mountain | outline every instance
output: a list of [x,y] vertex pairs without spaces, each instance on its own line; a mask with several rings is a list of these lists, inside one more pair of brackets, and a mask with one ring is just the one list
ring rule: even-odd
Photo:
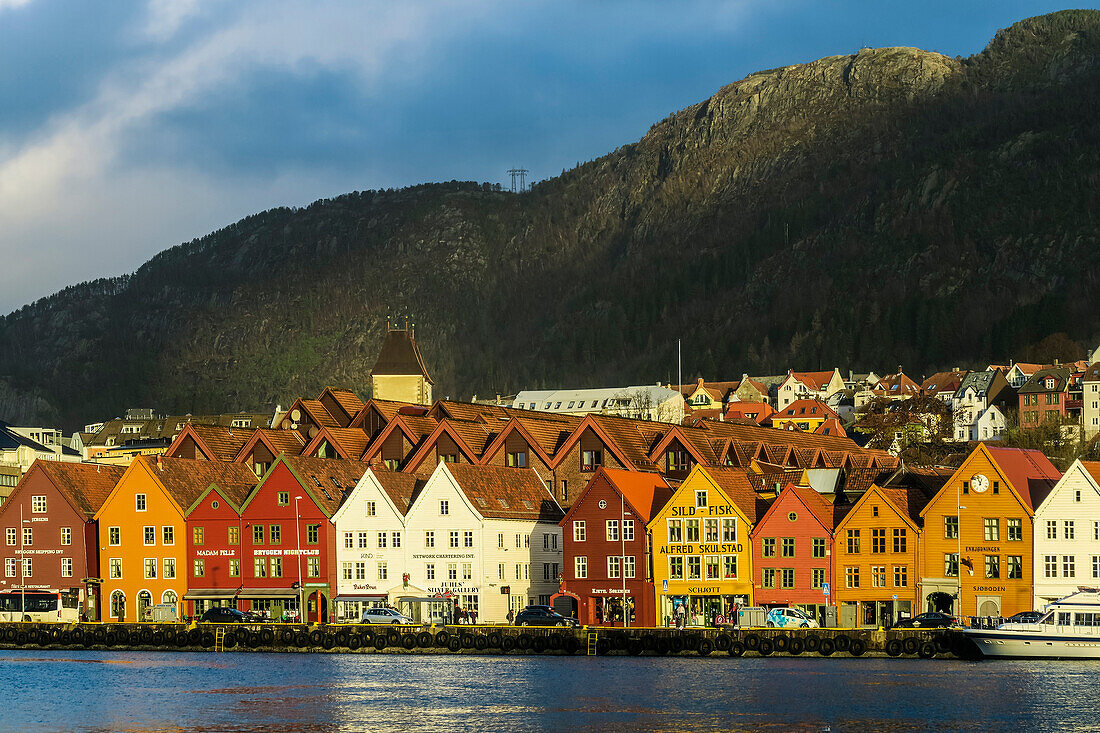
[[684,376],[716,378],[822,367],[890,370],[901,363],[909,373],[1006,359],[1058,332],[1073,346],[1096,342],[1100,262],[1097,213],[1100,209],[1100,12],[1066,11],[1026,20],[998,33],[985,50],[970,58],[952,58],[911,48],[873,49],[751,75],[654,125],[642,139],[514,195],[485,184],[455,182],[350,194],[297,209],[272,209],[158,254],[129,276],[75,285],[9,314],[0,323],[0,408],[11,421],[75,424],[141,405],[177,413],[251,409],[335,384],[364,390],[389,315],[412,314],[439,397],[557,385],[595,386],[675,378],[676,338],[683,338]]

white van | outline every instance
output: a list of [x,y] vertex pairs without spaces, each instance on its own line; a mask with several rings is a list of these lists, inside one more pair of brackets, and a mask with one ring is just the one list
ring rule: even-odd
[[797,608],[775,608],[768,612],[767,617],[767,627],[792,628],[819,628],[818,622],[807,613]]

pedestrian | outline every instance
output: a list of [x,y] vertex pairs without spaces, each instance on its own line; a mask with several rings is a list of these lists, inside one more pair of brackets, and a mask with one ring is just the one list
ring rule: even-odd
[[515,615],[514,610],[510,609],[506,617],[509,625],[513,625],[514,623]]

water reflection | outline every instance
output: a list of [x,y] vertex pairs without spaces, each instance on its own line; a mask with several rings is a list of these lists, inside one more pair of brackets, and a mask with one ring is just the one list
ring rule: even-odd
[[583,727],[611,731],[645,729],[674,731],[765,730],[831,731],[852,730],[999,730],[1073,731],[1094,729],[1090,701],[1096,666],[1086,662],[982,662],[816,658],[772,659],[472,657],[466,656],[56,652],[15,652],[0,656],[0,674],[6,707],[1,726],[8,730],[155,731],[508,730],[558,730]]

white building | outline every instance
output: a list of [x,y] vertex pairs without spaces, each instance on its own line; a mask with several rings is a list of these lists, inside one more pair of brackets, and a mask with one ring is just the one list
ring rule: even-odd
[[845,388],[845,383],[838,369],[834,367],[833,371],[805,372],[797,372],[790,370],[787,376],[778,387],[777,396],[776,410],[781,411],[787,408],[791,403],[803,399],[816,399],[826,402],[829,397]]
[[550,595],[557,592],[563,546],[559,522],[564,513],[533,469],[440,463],[414,500],[405,518],[407,568],[411,585],[425,590],[428,596],[445,595],[452,597],[465,611],[474,612],[479,623],[504,623],[509,609],[518,610],[533,603],[549,603]]
[[1076,591],[1080,585],[1095,585],[1100,582],[1100,462],[1083,462],[1078,460],[1070,467],[1036,510],[1034,518],[1034,608],[1039,611],[1048,603]]
[[407,564],[406,551],[405,516],[417,490],[423,486],[424,480],[410,474],[391,471],[375,466],[367,470],[332,518],[336,533],[336,555],[337,581],[336,612],[338,621],[358,622],[366,608],[379,605],[396,605],[398,597],[423,595],[425,591],[410,586],[402,579]]
[[546,390],[523,390],[517,394],[512,404],[513,408],[574,415],[605,414],[680,424],[684,417],[684,398],[679,392],[658,384],[610,388]]
[[1089,440],[1100,432],[1100,363],[1093,363],[1085,370],[1082,380],[1082,401],[1081,422],[1084,439]]

